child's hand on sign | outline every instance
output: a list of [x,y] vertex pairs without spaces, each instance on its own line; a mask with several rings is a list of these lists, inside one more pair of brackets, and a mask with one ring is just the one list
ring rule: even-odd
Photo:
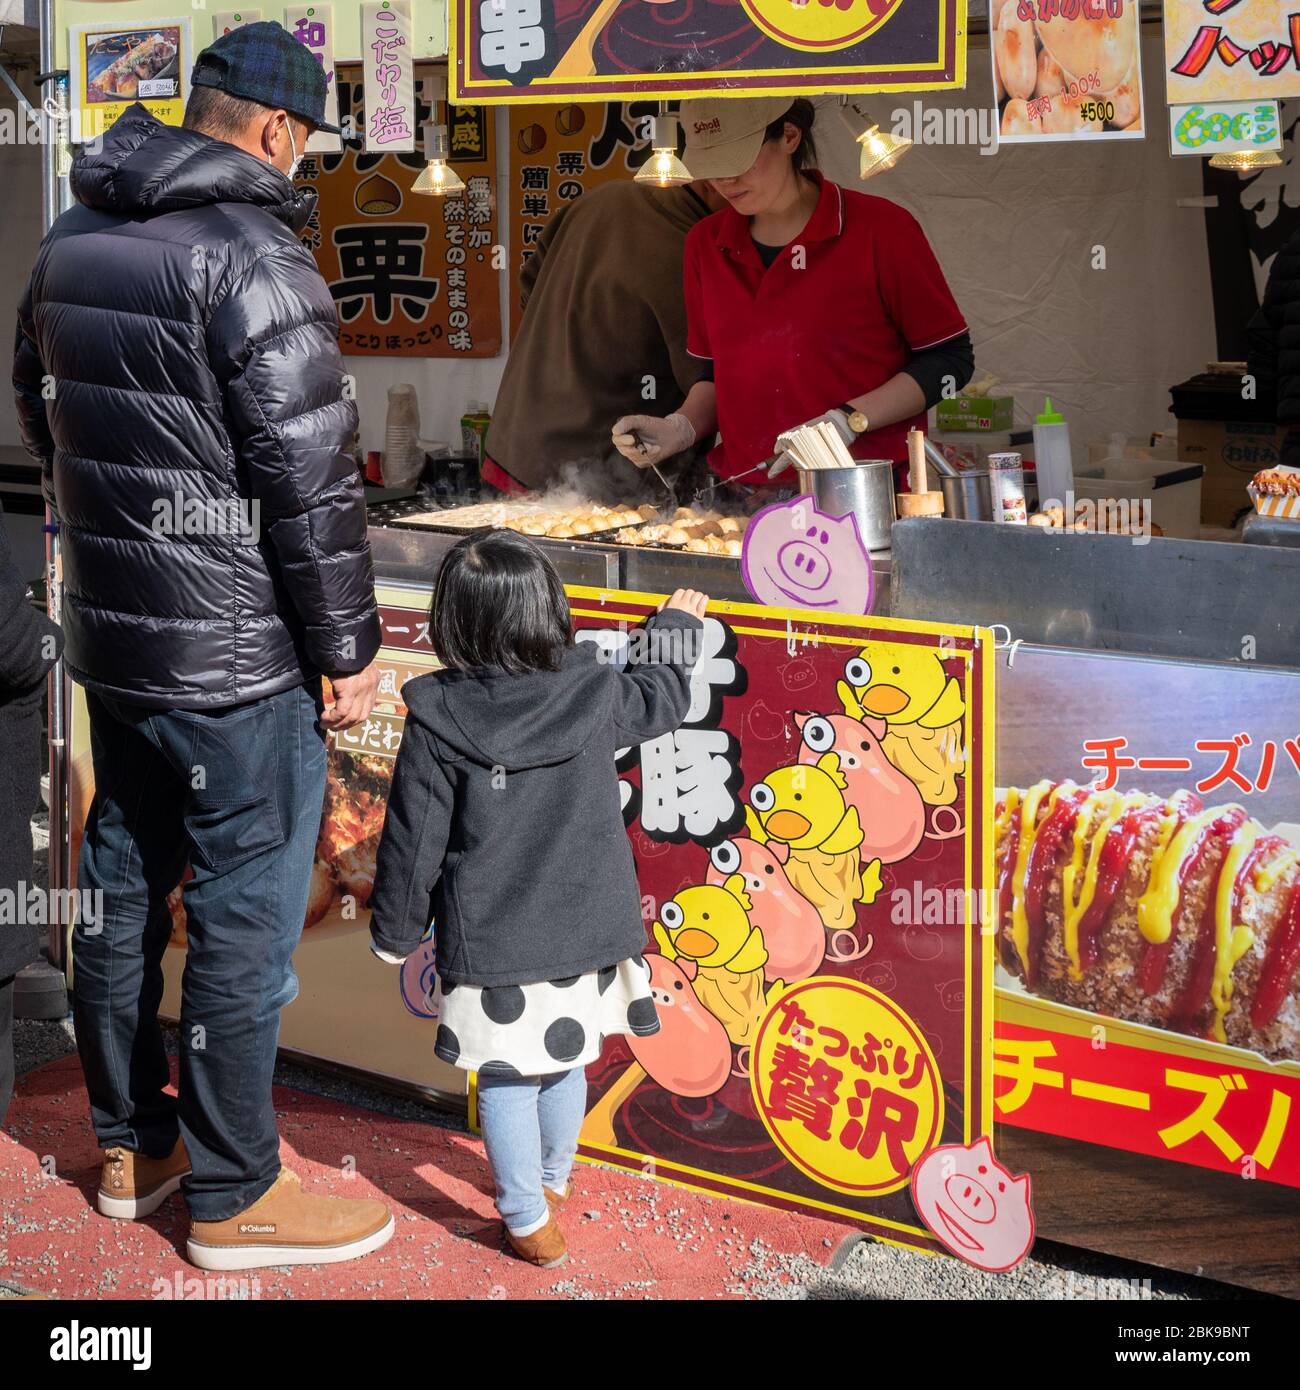
[[671,596],[660,603],[657,611],[676,610],[684,612],[701,620],[705,617],[705,611],[710,600],[707,595],[691,589],[677,589]]

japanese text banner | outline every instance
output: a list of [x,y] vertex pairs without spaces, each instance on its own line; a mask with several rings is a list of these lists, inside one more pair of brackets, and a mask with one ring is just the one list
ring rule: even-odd
[[693,0],[449,0],[449,61],[454,95],[461,100],[497,102],[722,94],[748,95],[919,90],[965,86],[966,0],[824,0],[802,5],[785,0],[728,0],[700,5]]

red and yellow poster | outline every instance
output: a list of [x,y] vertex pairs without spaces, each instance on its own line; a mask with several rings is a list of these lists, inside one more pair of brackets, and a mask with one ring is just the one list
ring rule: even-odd
[[1300,95],[1300,6],[1286,0],[1164,0],[1164,31],[1167,101],[1172,104],[1270,100]]
[[[302,235],[329,286],[339,311],[341,348],[345,355],[392,355],[438,357],[494,357],[501,346],[500,291],[492,249],[499,242],[492,113],[481,107],[454,107],[450,114],[451,162],[467,186],[464,194],[434,197],[411,193],[411,186],[426,162],[422,153],[387,154],[363,151],[354,140],[345,142],[340,152],[304,156],[297,181],[318,191],[318,205]],[[344,132],[364,130],[363,89],[354,70],[337,80]],[[429,107],[421,106],[420,123],[429,120]]]
[[1300,1014],[1294,978],[1300,949],[1300,745],[1294,722],[1300,678],[1289,672],[1206,664],[1195,669],[1195,700],[1188,700],[1187,670],[1176,662],[1039,650],[1023,651],[999,677],[999,801],[994,829],[998,880],[994,1118],[1007,1124],[1249,1179],[1300,1188]]
[[[703,1190],[842,1216],[887,1239],[934,1248],[906,1192],[911,1167],[930,1148],[991,1135],[991,939],[980,930],[982,894],[991,884],[992,673],[989,648],[969,629],[717,603],[710,606],[687,719],[677,733],[624,752],[619,767],[647,929],[647,964],[662,1027],[652,1038],[612,1038],[592,1069],[583,1154]],[[654,605],[642,595],[569,588],[578,639],[602,644],[613,661],[635,660],[636,629]]]
[[815,94],[829,90],[866,92],[948,88],[965,86],[966,0],[819,0],[802,4],[783,0],[511,0],[449,0],[449,60],[453,93],[458,101],[527,102],[654,95],[661,98],[708,95]]

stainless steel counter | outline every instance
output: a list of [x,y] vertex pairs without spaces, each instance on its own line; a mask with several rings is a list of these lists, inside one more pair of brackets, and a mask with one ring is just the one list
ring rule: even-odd
[[919,518],[896,523],[893,529],[893,616],[1006,627],[1012,640],[1078,649],[1294,668],[1300,667],[1300,550],[1156,537],[1141,545],[1124,536],[1061,533],[1030,527]]
[[[714,598],[736,601],[752,601],[743,583],[738,562],[724,557],[671,550],[565,541],[539,537],[534,539],[547,551],[565,583],[652,593],[668,593],[679,587],[697,588]],[[427,527],[372,523],[369,534],[378,577],[432,584],[443,557],[460,536]],[[875,613],[889,612],[890,553],[884,552],[872,557],[877,597]]]

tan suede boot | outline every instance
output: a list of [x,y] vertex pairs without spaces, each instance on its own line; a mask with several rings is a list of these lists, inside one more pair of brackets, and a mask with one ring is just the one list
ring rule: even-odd
[[517,1256],[528,1263],[540,1268],[551,1268],[562,1264],[567,1258],[567,1242],[552,1212],[545,1226],[527,1236],[517,1237],[510,1233],[508,1227],[504,1228],[507,1241]]
[[178,1139],[172,1153],[165,1158],[156,1159],[118,1147],[105,1150],[96,1206],[101,1214],[116,1219],[134,1219],[152,1214],[180,1185],[182,1178],[192,1170],[183,1140]]
[[544,1186],[543,1191],[551,1215],[558,1215],[573,1194],[574,1190],[573,1180],[569,1178],[562,1193]]
[[186,1251],[191,1262],[203,1269],[226,1271],[285,1265],[338,1263],[360,1257],[383,1246],[394,1232],[394,1219],[382,1201],[364,1199],[343,1199],[304,1192],[298,1176],[283,1167],[274,1185],[245,1211],[219,1222],[193,1221]]

